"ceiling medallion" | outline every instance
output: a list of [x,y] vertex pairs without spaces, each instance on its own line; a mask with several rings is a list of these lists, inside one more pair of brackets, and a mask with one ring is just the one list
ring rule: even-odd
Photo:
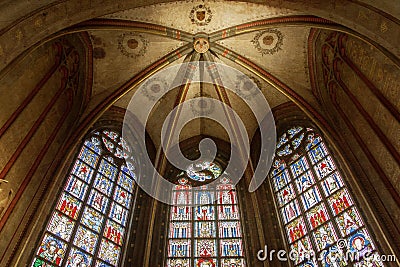
[[194,47],[195,51],[199,53],[203,53],[207,52],[210,47],[209,43],[207,39],[208,38],[200,37],[199,37],[194,40]]
[[143,86],[143,93],[148,99],[152,101],[156,101],[159,97],[164,95],[165,91],[168,87],[167,81],[158,77],[154,78],[152,78],[147,80]]
[[284,36],[279,30],[275,29],[268,29],[263,31],[258,32],[255,36],[251,41],[254,45],[257,50],[263,55],[270,54],[270,55],[274,54],[283,48],[280,47],[283,45],[283,38]]
[[142,56],[146,53],[148,44],[148,42],[142,35],[134,33],[122,33],[118,38],[118,48],[122,54],[128,57],[133,58],[140,56]]
[[261,83],[254,77],[253,76],[249,77],[246,75],[238,75],[236,79],[235,86],[235,92],[241,97],[248,100],[252,98],[256,94],[258,90],[261,90]]
[[214,111],[215,107],[215,103],[210,95],[206,94],[200,95],[201,94],[196,94],[194,98],[193,97],[194,101],[190,102],[191,109],[194,115],[201,116],[205,116],[210,114]]
[[196,5],[198,6],[193,7],[190,13],[189,17],[192,23],[197,25],[200,26],[204,26],[208,24],[210,22],[213,15],[210,8],[203,4]]

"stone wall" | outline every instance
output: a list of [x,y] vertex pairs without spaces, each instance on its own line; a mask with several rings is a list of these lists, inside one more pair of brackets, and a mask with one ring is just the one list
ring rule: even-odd
[[85,73],[87,73],[86,58],[86,51],[81,39],[77,35],[73,37],[67,36],[44,44],[21,60],[14,64],[14,68],[0,77],[1,106],[0,123],[0,180],[0,227],[0,264],[5,264],[15,248],[21,244],[21,240],[43,195],[45,195],[50,181],[51,173],[50,167],[54,164],[61,147],[69,136],[76,122],[85,101]]

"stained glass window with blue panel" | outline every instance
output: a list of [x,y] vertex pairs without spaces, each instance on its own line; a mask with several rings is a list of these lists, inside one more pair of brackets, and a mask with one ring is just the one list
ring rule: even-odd
[[[165,265],[166,267],[187,266],[218,266],[229,267],[233,266],[246,267],[242,238],[242,231],[240,221],[239,205],[235,189],[228,177],[222,177],[216,186],[213,187],[205,185],[199,186],[195,189],[190,185],[193,176],[197,176],[196,169],[190,168],[190,176],[184,178],[180,178],[171,195],[173,204],[170,209],[168,243],[168,250]],[[201,165],[205,168],[216,165],[203,162]]]
[[67,182],[65,189],[65,191],[74,196],[82,200],[85,198],[86,193],[88,189],[88,185],[84,182],[76,177],[70,176]]
[[104,217],[101,213],[87,206],[86,206],[84,211],[82,217],[81,223],[90,229],[98,233],[100,233],[103,223]]
[[65,216],[58,212],[54,212],[49,224],[47,228],[48,231],[66,241],[69,241],[72,234],[72,233],[75,223],[74,221],[66,216]]
[[74,175],[87,183],[90,183],[92,177],[94,172],[94,170],[88,165],[81,161],[77,160],[73,168],[73,170],[72,172]]
[[124,171],[119,173],[118,184],[119,185],[129,192],[133,192],[134,186],[134,184],[133,179],[129,178],[128,174]]
[[96,132],[84,140],[83,144],[72,165],[64,186],[51,217],[50,217],[33,260],[31,266],[109,266],[114,267],[120,265],[121,254],[127,234],[127,223],[132,205],[132,200],[135,189],[134,177],[135,173],[135,166],[126,164],[122,159],[126,153],[121,157],[110,152],[110,147],[123,153],[123,148],[131,150],[128,144],[115,131],[108,130]]
[[191,229],[192,225],[190,222],[171,222],[170,225],[169,237],[172,238],[190,238],[192,233]]
[[118,168],[113,164],[103,159],[100,164],[99,168],[99,172],[109,179],[113,181],[114,181],[118,171]]
[[315,182],[312,174],[309,170],[308,172],[304,173],[297,178],[296,178],[295,182],[296,181],[297,188],[300,194],[306,190],[311,187],[314,183]]
[[82,147],[82,149],[79,155],[79,158],[85,162],[89,165],[94,168],[97,164],[97,162],[99,159],[99,155],[97,155],[94,151],[89,148],[85,147]]
[[112,181],[111,181],[100,174],[97,174],[94,183],[94,188],[95,188],[99,191],[104,194],[108,197],[110,197],[112,189],[113,189],[113,185]]
[[289,174],[288,170],[284,170],[284,171],[280,173],[273,177],[274,183],[275,192],[276,191],[281,189],[286,185],[287,185],[290,180]]
[[270,174],[271,184],[290,247],[300,255],[306,254],[309,250],[315,255],[320,256],[321,261],[315,261],[315,259],[299,258],[293,263],[297,266],[313,266],[317,267],[340,266],[345,266],[349,263],[338,256],[346,252],[338,244],[339,237],[347,241],[347,249],[359,254],[360,258],[352,262],[352,266],[364,266],[368,263],[375,264],[370,266],[383,266],[382,262],[371,262],[371,259],[363,259],[364,252],[379,254],[358,210],[354,203],[350,193],[336,163],[322,137],[312,129],[297,126],[291,128],[284,132],[278,140],[275,157]]

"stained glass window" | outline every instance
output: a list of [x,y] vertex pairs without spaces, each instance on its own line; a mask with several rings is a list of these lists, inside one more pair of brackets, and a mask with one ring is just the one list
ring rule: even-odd
[[44,266],[116,266],[120,264],[121,255],[127,233],[127,223],[132,205],[132,200],[135,188],[134,179],[134,165],[126,166],[124,159],[128,157],[123,151],[131,149],[118,133],[110,130],[105,130],[93,134],[85,140],[73,164],[62,191],[44,232],[31,265],[35,267]]
[[270,179],[290,248],[297,255],[295,263],[296,266],[346,266],[352,261],[355,266],[384,266],[376,257],[365,257],[366,253],[378,255],[376,244],[370,235],[368,229],[357,208],[334,159],[319,134],[310,128],[294,127],[282,134],[278,141],[275,157],[270,175]]
[[[239,213],[239,206],[235,189],[230,180],[225,174],[218,182],[217,186],[212,187],[208,185],[204,185],[197,187],[192,186],[192,181],[203,181],[208,178],[202,179],[208,175],[213,178],[218,178],[221,174],[221,169],[219,165],[211,162],[205,162],[198,166],[189,166],[186,172],[186,177],[179,179],[179,183],[175,187],[172,194],[173,205],[170,210],[169,228],[166,261],[166,267],[204,267],[212,266],[231,267],[233,266],[242,267],[246,266],[242,231]],[[199,171],[200,166],[204,171]]]
[[203,182],[208,180],[212,180],[218,178],[221,174],[221,167],[216,163],[207,161],[203,161],[203,162],[197,164],[193,164],[189,166],[186,170],[186,175],[191,179],[195,181],[198,181]]

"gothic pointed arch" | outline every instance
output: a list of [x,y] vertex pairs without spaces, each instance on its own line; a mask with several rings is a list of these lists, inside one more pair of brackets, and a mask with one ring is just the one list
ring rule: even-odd
[[[136,231],[144,223],[138,220],[138,215],[143,212],[141,208],[144,197],[143,193],[135,181],[141,174],[140,154],[144,151],[136,144],[129,144],[122,136],[122,117],[126,112],[120,108],[112,107],[88,131],[77,145],[71,158],[67,159],[69,163],[66,172],[61,171],[61,184],[58,188],[57,196],[47,211],[46,221],[38,238],[37,244],[30,259],[29,266],[123,266],[128,262],[132,262],[132,255],[136,252],[133,248],[136,240]],[[152,152],[151,141],[147,142],[150,156]],[[137,134],[135,129],[129,129],[130,134]],[[140,263],[140,258],[135,261]],[[127,158],[131,158],[128,163]]]
[[341,266],[387,266],[385,262],[381,260],[383,255],[393,255],[393,251],[385,239],[377,221],[368,204],[364,202],[362,194],[357,187],[357,183],[349,170],[348,166],[338,154],[337,146],[329,142],[333,139],[328,137],[293,105],[285,104],[274,110],[275,117],[278,117],[276,150],[272,167],[265,183],[266,190],[261,193],[271,194],[270,198],[274,202],[276,221],[274,227],[279,228],[287,250],[293,252],[291,260],[294,266]]
[[[171,166],[167,168],[166,177],[176,184],[171,194],[173,205],[166,205],[165,209],[167,222],[164,227],[165,239],[161,264],[166,267],[179,266],[249,266],[247,262],[246,230],[243,225],[244,219],[241,209],[242,201],[238,195],[237,191],[228,174],[224,172],[230,154],[224,152],[226,144],[220,140],[215,139],[218,149],[217,158],[212,161],[205,161],[197,165],[190,165],[184,170],[178,170]],[[197,146],[201,138],[197,137],[183,142],[182,149],[184,155],[191,159],[197,159],[199,151],[192,148]],[[217,185],[213,186],[208,183],[218,179]]]

